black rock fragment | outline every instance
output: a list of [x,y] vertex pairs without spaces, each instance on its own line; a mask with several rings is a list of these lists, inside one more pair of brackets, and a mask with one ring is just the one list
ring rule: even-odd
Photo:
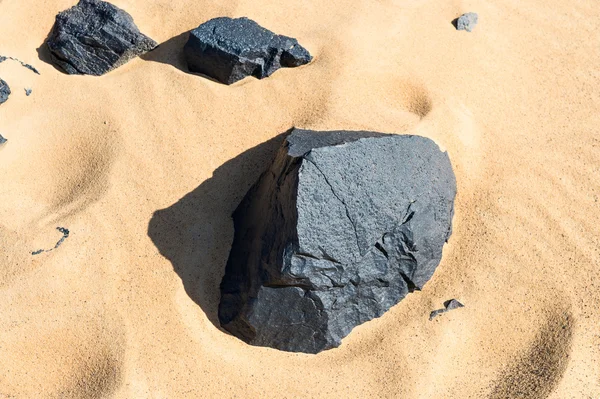
[[252,76],[261,79],[269,76],[282,67],[297,67],[308,63],[313,59],[308,51],[298,43],[296,39],[276,34],[262,27],[255,22],[245,17],[233,19],[226,17],[220,17],[209,20],[190,32],[189,40],[184,47],[184,51],[189,71],[204,74],[226,84],[231,84],[248,76]]
[[24,91],[25,89],[26,96],[30,96],[32,93],[32,89],[25,88]]
[[53,248],[45,250],[43,249],[37,250],[32,252],[31,254],[33,255],[37,255],[45,252],[49,252],[57,248],[69,237],[70,233],[70,231],[66,228],[60,227],[55,228],[61,233],[63,234],[63,235],[55,245]]
[[69,74],[102,75],[124,64],[130,60],[153,49],[157,46],[156,42],[139,31],[130,14],[123,10],[107,2],[96,0],[80,0],[78,4],[69,9],[58,14],[54,25],[47,41],[53,63]]
[[459,302],[459,301],[455,299],[452,299],[445,302],[444,303],[444,309],[440,309],[432,311],[430,314],[429,319],[430,321],[434,319],[437,315],[459,308],[464,307],[464,305]]
[[4,80],[0,79],[0,104],[2,104],[7,101],[11,93],[10,87],[8,85]]
[[0,133],[0,145],[1,145],[7,142],[7,138],[6,140]]
[[222,283],[218,318],[225,329],[248,343],[288,351],[314,353],[338,346],[354,327],[381,315],[412,291],[420,289],[430,279],[441,259],[443,246],[450,235],[456,184],[449,158],[429,139],[418,136],[342,131],[321,132],[293,129],[270,167],[249,191],[233,214],[235,235]]
[[40,75],[39,71],[31,65],[23,62],[18,59],[17,58],[4,56],[0,56],[0,64],[8,59],[18,62],[24,67],[39,75]]
[[469,12],[462,15],[456,20],[456,30],[464,30],[470,33],[475,27],[478,22],[478,13]]

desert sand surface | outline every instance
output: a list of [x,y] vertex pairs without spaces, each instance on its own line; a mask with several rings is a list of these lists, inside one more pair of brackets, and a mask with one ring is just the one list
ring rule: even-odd
[[[0,0],[0,55],[16,57],[40,70],[39,76],[13,62],[0,63],[0,75],[14,90],[9,100],[0,107],[0,132],[8,141],[0,151],[0,398],[554,398],[600,398],[600,8],[596,0],[466,1],[416,0],[295,1],[111,0],[131,14],[140,30],[162,44],[159,48],[101,77],[65,75],[50,64],[42,46],[57,13],[74,5],[74,0]],[[220,329],[217,316],[220,283],[233,236],[231,212],[271,160],[284,132],[293,126],[318,130],[365,130],[428,136],[449,154],[458,181],[453,232],[436,273],[422,291],[411,294],[382,317],[356,327],[339,348],[309,356],[250,346]],[[297,38],[315,57],[310,65],[278,71],[265,80],[248,78],[229,87],[187,72],[181,51],[189,30],[216,16],[249,17],[272,31]],[[456,30],[450,21],[468,11],[479,13],[479,23],[472,33]],[[466,306],[429,320],[429,313],[453,297]],[[32,251],[52,248],[61,236],[56,227],[67,227],[71,233],[58,249],[33,256]]]

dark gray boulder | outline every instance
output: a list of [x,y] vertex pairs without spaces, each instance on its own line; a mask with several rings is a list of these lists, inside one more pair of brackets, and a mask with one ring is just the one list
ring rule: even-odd
[[130,14],[112,4],[98,0],[80,0],[77,5],[57,15],[55,23],[47,40],[47,45],[49,49],[53,63],[69,74],[102,75],[124,64],[130,60],[153,49],[158,45],[155,41],[141,33],[135,24]]
[[247,18],[237,18],[219,17],[206,22],[190,32],[189,38],[184,47],[184,52],[188,67],[191,72],[201,73],[217,80],[222,83],[231,84],[248,76],[253,76],[259,79],[267,77],[282,67],[295,67],[309,63],[313,59],[308,51],[298,43],[296,39],[276,34],[262,27],[255,22]]
[[469,12],[462,15],[456,20],[456,26],[457,30],[465,30],[470,33],[475,27],[478,22],[478,13]]
[[420,289],[430,279],[441,259],[443,246],[450,235],[456,184],[449,157],[430,139],[418,136],[343,131],[321,132],[293,129],[270,167],[249,191],[233,214],[235,235],[222,283],[218,318],[225,329],[248,343],[288,351],[314,353],[338,346],[354,327],[381,315],[415,289]]
[[4,80],[0,79],[0,104],[2,104],[7,101],[9,96],[11,93],[10,87],[8,85]]
[[0,145],[1,145],[7,142],[7,138],[6,140],[0,133]]

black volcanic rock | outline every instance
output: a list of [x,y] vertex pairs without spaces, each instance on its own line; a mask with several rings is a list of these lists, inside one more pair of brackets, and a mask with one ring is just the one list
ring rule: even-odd
[[7,142],[7,138],[6,140],[0,133],[0,145],[1,145]]
[[464,305],[457,300],[455,299],[450,299],[452,300],[445,301],[444,304],[444,308],[442,309],[435,310],[430,313],[429,319],[430,321],[440,314],[448,312],[448,311],[464,307]]
[[313,59],[308,51],[298,43],[296,39],[276,34],[262,27],[255,22],[247,18],[236,18],[220,17],[207,21],[191,31],[188,41],[184,47],[185,57],[190,71],[204,74],[226,84],[231,84],[248,76],[253,76],[259,79],[267,77],[282,67],[295,67],[309,63]]
[[222,283],[218,318],[225,329],[248,343],[288,351],[315,353],[338,346],[354,327],[381,315],[415,289],[419,289],[430,279],[441,259],[443,246],[450,235],[456,184],[449,158],[433,141],[424,137],[348,131],[318,132],[293,129],[273,163],[249,191],[233,214],[235,235]]
[[10,87],[8,85],[4,80],[0,79],[0,104],[2,104],[7,101],[9,96],[11,93]]
[[78,4],[69,9],[58,14],[52,30],[47,40],[47,45],[54,63],[68,74],[102,75],[124,64],[133,58],[153,49],[158,45],[155,41],[141,33],[135,24],[131,15],[110,3],[98,0],[80,0]]

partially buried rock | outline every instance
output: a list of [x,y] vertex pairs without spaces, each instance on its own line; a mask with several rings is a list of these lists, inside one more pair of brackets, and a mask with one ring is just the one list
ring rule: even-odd
[[429,319],[430,321],[440,314],[448,312],[448,311],[464,307],[464,305],[457,300],[455,299],[450,299],[452,300],[445,301],[444,304],[444,308],[442,309],[435,310],[430,313]]
[[0,79],[0,104],[2,104],[8,100],[9,96],[11,93],[10,87],[8,85],[4,80]]
[[130,14],[112,4],[98,0],[80,0],[77,5],[58,14],[47,43],[53,62],[68,74],[102,75],[124,64],[130,60],[153,49],[158,45],[155,41],[141,33],[135,24]]
[[233,214],[235,235],[222,283],[218,318],[225,329],[250,344],[297,352],[315,353],[338,346],[354,327],[381,315],[415,289],[420,289],[430,279],[441,259],[443,246],[450,236],[456,184],[449,157],[430,139],[418,136],[343,131],[321,132],[293,129],[270,167],[251,188]]
[[469,12],[464,14],[458,18],[456,22],[456,26],[457,30],[465,30],[470,33],[475,27],[478,22],[478,13]]
[[298,43],[296,39],[276,34],[262,27],[255,22],[247,18],[236,18],[220,17],[208,21],[191,31],[188,41],[184,47],[185,57],[190,71],[204,74],[226,84],[231,84],[248,76],[253,76],[259,79],[267,77],[282,67],[295,67],[309,63],[313,59],[308,51]]

